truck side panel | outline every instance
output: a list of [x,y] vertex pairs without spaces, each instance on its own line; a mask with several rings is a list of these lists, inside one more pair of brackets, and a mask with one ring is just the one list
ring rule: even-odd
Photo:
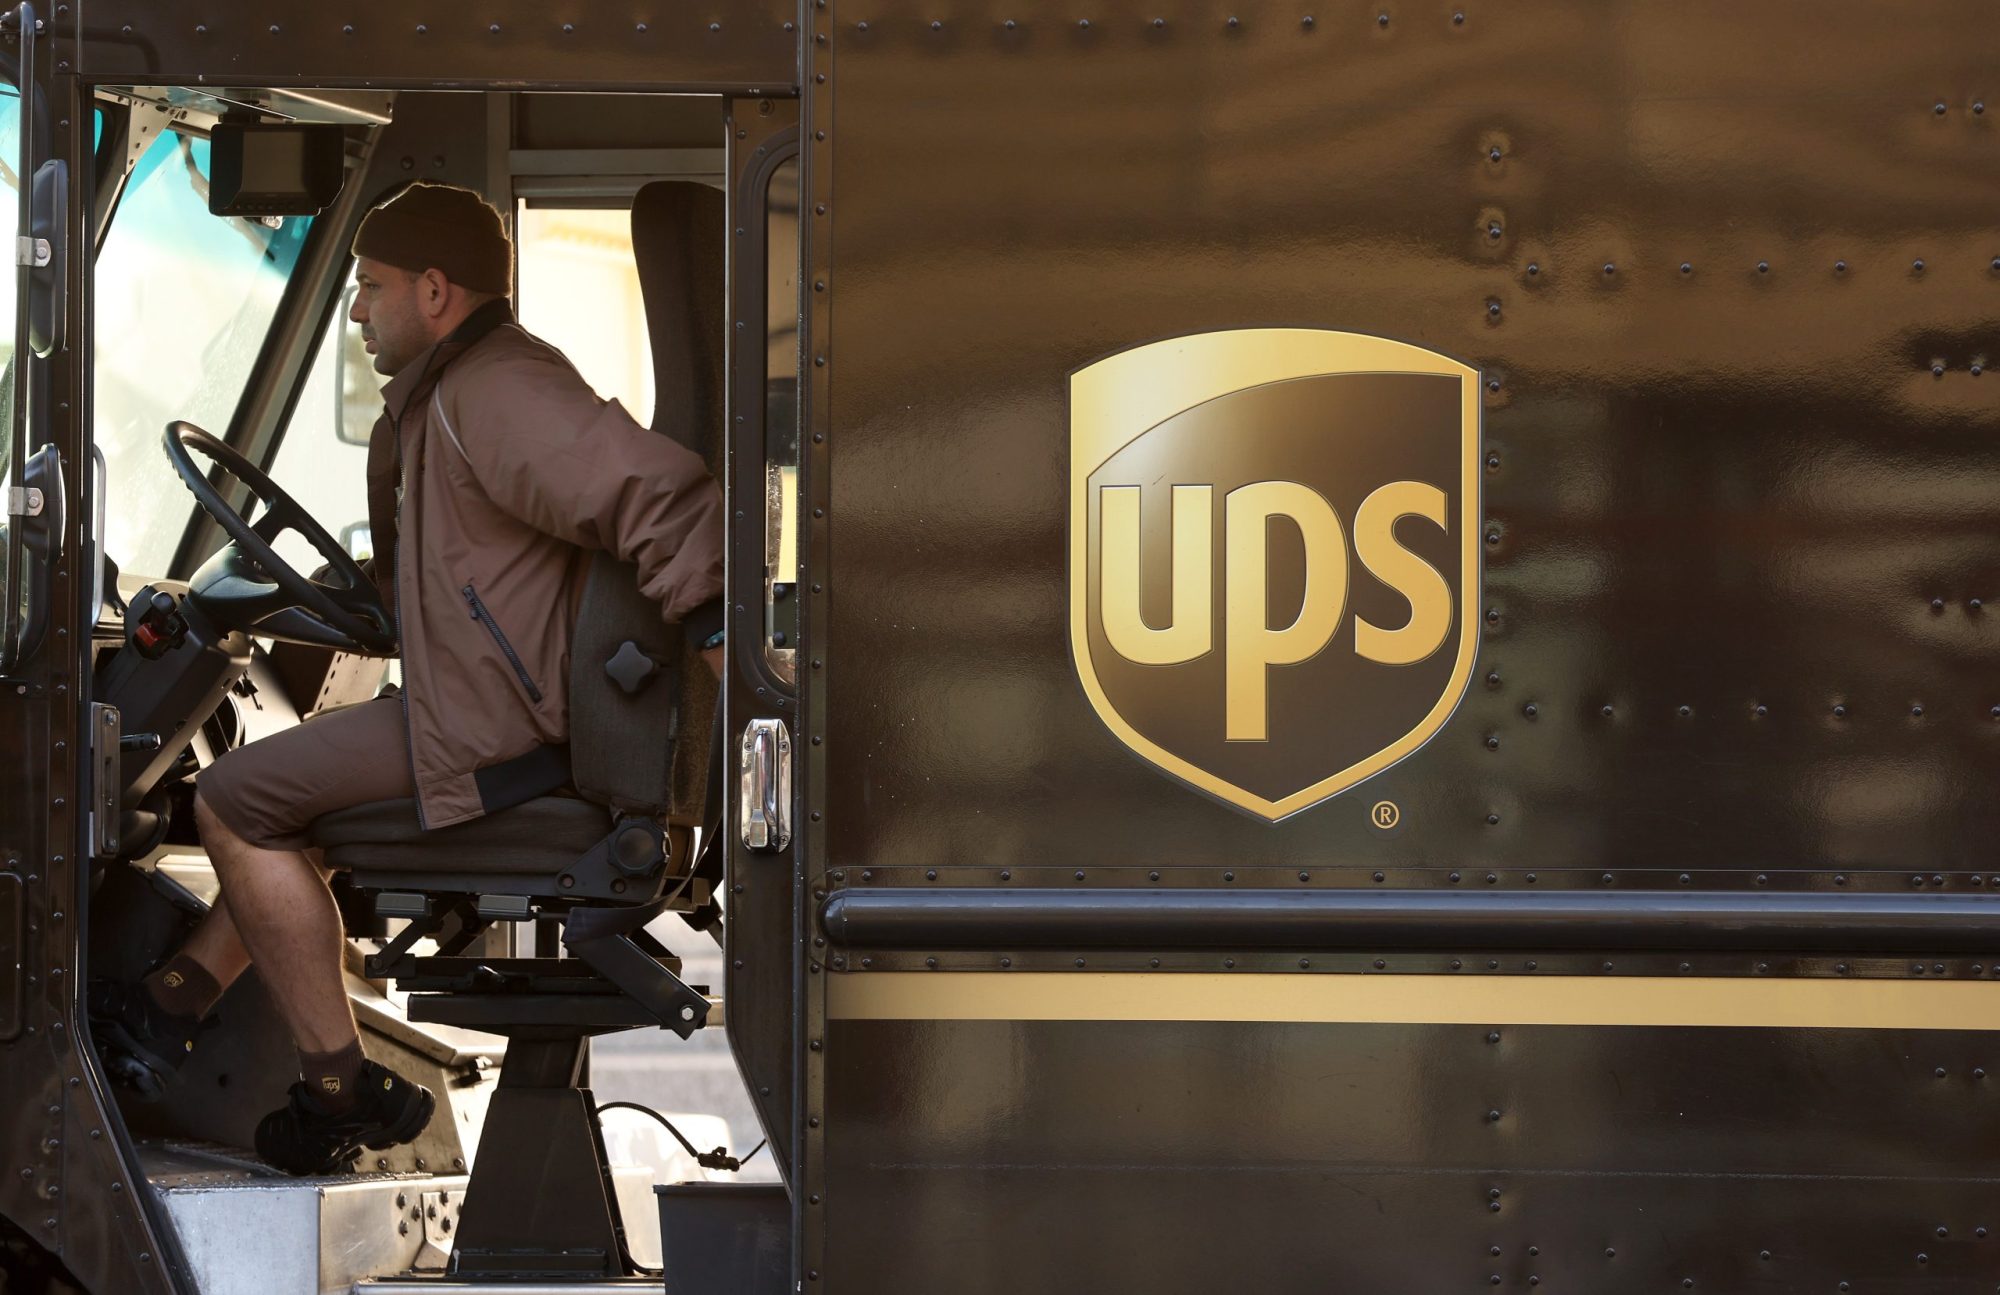
[[[977,891],[1026,921],[1047,892],[1242,892],[1675,895],[1988,897],[2000,804],[2000,402],[2000,258],[1994,32],[1977,9],[1573,2],[932,9],[834,0],[805,12],[810,392],[806,722],[807,859],[814,893]],[[1343,1289],[1683,1289],[1983,1290],[1995,1277],[1977,1248],[1995,1186],[1976,1156],[2000,969],[1989,935],[1946,937],[1947,957],[1824,948],[1534,947],[1119,947],[918,938],[886,946],[828,940],[806,977],[801,1275],[823,1291]],[[1362,784],[1274,823],[1195,791],[1135,754],[1092,709],[1071,651],[1071,374],[1158,339],[1278,326],[1409,342],[1477,372],[1480,564],[1455,607],[1480,634],[1471,686],[1427,745]],[[1383,978],[1411,986],[1398,1015],[1358,1016],[1341,1002]],[[1533,994],[1567,992],[1596,991],[1597,1014],[1560,1024]],[[1255,1006],[1316,980],[1318,1009],[1267,1019]],[[1750,1019],[1730,1004],[1784,985],[1817,987]],[[1475,983],[1536,986],[1482,1020]],[[1917,1026],[1874,1010],[1891,989]]]

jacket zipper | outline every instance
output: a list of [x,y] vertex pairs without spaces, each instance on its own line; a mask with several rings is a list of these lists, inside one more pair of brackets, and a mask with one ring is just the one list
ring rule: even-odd
[[468,582],[461,591],[470,608],[472,616],[483,624],[503,653],[532,702],[539,703],[543,700],[542,693],[532,679],[506,636],[478,595],[473,584]]
[[[394,594],[393,618],[396,632],[398,656],[404,659],[403,685],[398,691],[410,760],[418,823],[421,830],[429,830],[423,804],[423,791],[415,765],[415,739],[410,716],[410,676],[408,659],[404,656],[404,641],[401,620],[401,595],[402,589],[400,551],[403,534],[401,507],[408,485],[401,436],[401,419],[430,375],[438,356],[434,346],[425,361],[425,367],[401,411],[385,410],[391,423],[398,486],[395,511],[397,536],[388,556],[392,564],[392,587]],[[536,702],[541,698],[523,671],[522,676]],[[520,666],[516,659],[515,667],[519,672]]]
[[[415,797],[419,830],[429,830],[424,813],[421,790],[416,781],[414,736],[410,721],[408,669],[406,661],[402,688],[398,689],[406,737],[406,746],[411,765],[412,784],[417,793]],[[403,643],[400,613],[400,594],[401,590],[400,571],[394,573],[396,600],[394,615],[399,657]]]

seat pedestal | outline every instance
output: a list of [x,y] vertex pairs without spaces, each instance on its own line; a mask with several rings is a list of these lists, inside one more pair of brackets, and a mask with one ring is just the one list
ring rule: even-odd
[[631,1273],[610,1170],[590,1093],[581,1087],[589,1034],[574,1027],[528,1027],[512,1032],[500,1078],[487,1113],[448,1268],[452,1276],[508,1279],[622,1277]]

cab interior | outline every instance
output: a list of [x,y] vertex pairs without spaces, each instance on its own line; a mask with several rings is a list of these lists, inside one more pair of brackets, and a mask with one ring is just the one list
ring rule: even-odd
[[[100,88],[89,205],[90,414],[98,473],[91,521],[97,581],[93,712],[117,764],[92,809],[94,860],[86,958],[89,977],[137,979],[171,952],[218,894],[193,826],[192,793],[204,766],[234,747],[398,686],[395,663],[301,601],[235,539],[246,529],[336,608],[351,609],[329,559],[371,556],[363,477],[382,384],[346,315],[352,299],[351,235],[365,210],[410,180],[437,179],[479,188],[509,217],[517,246],[514,306],[524,327],[560,347],[597,390],[655,429],[678,425],[723,479],[725,387],[746,374],[756,394],[762,517],[748,551],[763,558],[758,670],[776,685],[791,681],[797,627],[787,622],[797,458],[798,161],[756,167],[756,188],[731,193],[731,138],[739,115],[783,116],[790,103],[686,95],[388,92],[132,85]],[[365,832],[326,854],[349,935],[347,980],[368,1053],[433,1088],[439,1115],[415,1144],[370,1154],[358,1181],[393,1199],[357,1254],[355,1279],[429,1273],[508,1278],[648,1275],[663,1265],[652,1186],[684,1179],[763,1182],[781,1204],[780,1175],[723,1037],[720,980],[728,911],[718,868],[701,861],[721,826],[717,684],[675,661],[606,740],[667,747],[657,857],[626,850],[626,817],[559,829],[539,847],[568,859],[518,882],[479,863],[497,838],[469,839],[445,865],[376,865],[383,852]],[[215,1028],[158,1101],[119,1100],[137,1154],[197,1273],[246,1220],[224,1187],[289,1188],[246,1152],[257,1116],[282,1103],[297,1057],[252,968],[222,999]],[[656,904],[599,962],[579,956],[564,922],[579,907],[634,911]],[[738,279],[762,279],[763,319],[725,329],[728,244],[753,220],[762,254],[735,267]],[[529,1136],[574,1142],[575,1156],[538,1159],[523,1146]],[[0,154],[19,136],[18,98],[0,101]],[[521,1136],[491,1137],[487,1113],[504,1109]],[[290,175],[317,151],[321,193]],[[500,1230],[525,1239],[512,1258],[491,1253]],[[543,1201],[493,1214],[502,1195]],[[211,507],[198,505],[190,472],[209,485]],[[315,1264],[327,1237],[298,1239]],[[536,823],[518,819],[502,831],[534,837]],[[461,1245],[454,1222],[486,1239]]]

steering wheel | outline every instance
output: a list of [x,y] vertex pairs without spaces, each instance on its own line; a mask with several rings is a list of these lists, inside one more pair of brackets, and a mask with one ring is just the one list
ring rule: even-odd
[[[271,638],[320,645],[346,651],[377,654],[394,652],[397,641],[393,620],[374,583],[334,537],[246,457],[193,424],[176,419],[166,427],[165,448],[170,461],[200,505],[232,539],[195,574],[188,595],[222,627]],[[288,529],[298,532],[328,561],[334,584],[300,575],[273,547],[273,541]],[[197,453],[249,488],[266,510],[254,525],[232,509],[195,459]]]

